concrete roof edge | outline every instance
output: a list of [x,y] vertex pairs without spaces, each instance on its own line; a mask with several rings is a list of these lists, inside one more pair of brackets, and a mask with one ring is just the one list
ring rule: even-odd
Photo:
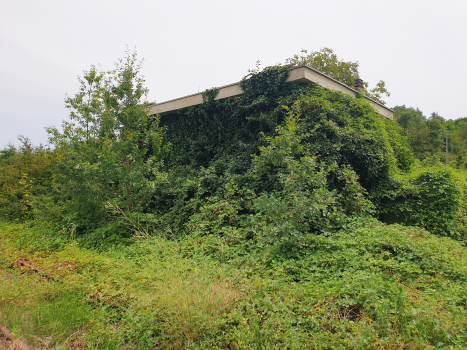
[[[200,92],[192,94],[177,98],[161,102],[157,103],[150,104],[149,107],[160,105],[171,102],[183,99],[194,96],[201,95],[205,92],[203,91],[204,92]],[[226,85],[219,87],[214,87],[211,89],[221,89],[240,84],[240,82],[235,82],[237,83],[234,83]]]
[[[342,86],[351,90],[356,93],[358,93],[358,91],[339,81],[333,78],[314,68],[306,65],[298,65],[300,66],[296,66],[288,68],[288,70],[292,70],[297,69],[303,67],[305,67],[312,70],[317,73],[337,83]],[[384,105],[379,102],[374,100],[369,97],[364,95],[365,98],[381,106],[382,107],[394,112],[393,110]]]
[[[302,68],[306,68],[330,80],[346,89],[350,90],[356,94],[359,92],[358,91],[335,79],[312,67],[305,65],[300,65],[287,68],[289,71],[298,69]],[[202,95],[204,91],[169,100],[158,103],[149,104],[149,108],[163,105],[169,103],[200,95]],[[394,111],[386,106],[377,101],[374,100],[367,96],[363,96],[368,100],[384,109],[389,110],[392,114]],[[214,88],[212,89],[219,89],[219,90],[233,86],[239,85],[242,81]]]

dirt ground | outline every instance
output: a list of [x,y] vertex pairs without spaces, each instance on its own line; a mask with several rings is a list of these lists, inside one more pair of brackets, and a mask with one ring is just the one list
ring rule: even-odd
[[[50,347],[46,345],[37,347],[33,347],[29,346],[23,341],[19,339],[14,342],[10,340],[12,336],[10,331],[6,328],[0,326],[0,350],[50,350],[56,347]],[[82,350],[87,348],[87,343],[79,336],[74,339],[69,339],[72,341],[67,341],[67,349],[74,350]],[[125,347],[121,349],[126,349]],[[6,335],[9,334],[9,337]]]
[[0,334],[0,350],[22,350],[20,347],[16,346],[14,346],[13,342],[8,340],[3,334]]
[[36,349],[28,347],[22,340],[18,339],[15,341],[10,340],[13,339],[13,335],[11,334],[10,330],[0,325],[0,350],[36,350]]

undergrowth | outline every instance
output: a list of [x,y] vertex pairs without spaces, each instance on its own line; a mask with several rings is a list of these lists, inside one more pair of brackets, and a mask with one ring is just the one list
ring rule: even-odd
[[461,348],[466,342],[467,264],[465,247],[449,238],[439,238],[421,229],[392,225],[384,225],[373,219],[352,221],[340,231],[331,235],[307,235],[299,247],[292,248],[286,242],[270,245],[259,232],[255,234],[240,228],[224,226],[222,235],[203,234],[202,228],[195,234],[176,241],[163,235],[139,240],[130,246],[99,254],[79,247],[72,239],[53,252],[42,249],[33,242],[37,228],[9,224],[1,224],[1,247],[0,321],[33,344],[73,348],[116,349],[124,348],[141,349],[157,348],[180,349],[224,349],[229,348],[286,349],[388,349]]
[[0,217],[10,222],[0,224],[0,321],[33,346],[61,349],[409,349],[462,348],[466,342],[467,273],[465,240],[467,228],[465,173],[417,164],[400,127],[377,113],[358,93],[356,98],[317,86],[285,83],[290,72],[283,66],[269,67],[242,80],[243,95],[216,101],[217,88],[203,93],[203,104],[160,116],[149,116],[144,98],[147,93],[135,54],[129,54],[112,72],[100,72],[94,67],[80,79],[80,91],[66,102],[71,111],[71,121],[64,121],[62,130],[48,129],[54,148],[34,147],[25,139],[21,148],[10,147],[0,152]]

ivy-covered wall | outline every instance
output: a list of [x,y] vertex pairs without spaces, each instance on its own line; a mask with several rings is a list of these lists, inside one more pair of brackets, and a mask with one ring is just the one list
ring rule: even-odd
[[[449,198],[440,198],[446,191],[446,183],[429,174],[422,175],[419,181],[400,181],[410,169],[414,156],[398,124],[378,114],[360,95],[356,98],[312,84],[297,84],[285,83],[289,73],[285,67],[270,67],[240,82],[245,94],[229,99],[215,100],[216,90],[205,91],[202,105],[190,107],[161,117],[161,123],[166,129],[164,143],[171,144],[164,156],[164,166],[169,175],[170,186],[160,186],[154,199],[154,210],[172,215],[182,224],[193,212],[187,204],[196,196],[202,200],[214,196],[223,197],[226,183],[234,181],[243,191],[247,190],[256,195],[272,194],[282,190],[280,176],[281,170],[273,167],[258,179],[251,178],[253,155],[258,155],[268,136],[275,136],[277,126],[283,124],[290,107],[300,105],[297,132],[306,154],[316,159],[319,168],[327,170],[327,189],[344,196],[348,185],[347,168],[356,173],[358,181],[375,207],[374,215],[380,218],[397,215],[399,221],[409,224],[421,225],[442,234],[452,232],[450,224],[459,208],[457,190],[449,185]],[[440,209],[434,204],[440,201],[446,204]],[[410,192],[405,182],[412,183]],[[428,182],[422,179],[435,179]]]
[[379,115],[361,98],[356,99],[335,91],[330,91],[313,84],[295,84],[285,83],[289,73],[285,67],[271,67],[240,82],[245,93],[235,98],[214,101],[216,90],[206,92],[203,104],[181,110],[161,117],[161,124],[166,127],[165,141],[172,144],[170,151],[164,157],[166,167],[171,169],[175,166],[186,165],[196,168],[201,166],[206,168],[213,164],[221,172],[243,173],[251,166],[251,155],[258,153],[258,147],[265,142],[259,133],[271,134],[284,118],[284,110],[282,106],[291,106],[295,100],[302,100],[302,114],[299,132],[309,135],[304,139],[311,154],[318,156],[322,162],[349,165],[359,174],[362,185],[368,189],[375,187],[380,181],[388,177],[389,171],[398,169],[407,170],[411,162],[411,153],[407,144],[396,130],[397,126],[391,121]]
[[262,146],[266,145],[265,136],[275,136],[277,126],[283,124],[289,107],[299,101],[300,111],[297,133],[300,138],[306,154],[315,158],[322,169],[333,169],[327,172],[327,188],[343,196],[348,190],[348,170],[356,172],[359,181],[368,195],[383,183],[391,182],[391,175],[408,170],[412,161],[412,154],[405,139],[400,135],[397,125],[374,111],[364,98],[355,98],[336,91],[330,91],[314,84],[285,83],[289,73],[285,67],[270,67],[260,72],[252,75],[240,83],[244,93],[234,98],[215,100],[216,90],[205,91],[202,105],[191,107],[161,116],[161,124],[165,129],[164,143],[171,145],[163,156],[165,177],[163,182],[156,186],[148,208],[150,212],[161,214],[175,226],[182,227],[196,208],[202,206],[203,201],[214,196],[221,198],[225,195],[226,184],[233,182],[241,191],[260,195],[282,191],[279,177],[280,169],[273,168],[258,180],[251,177],[253,155],[258,155]]

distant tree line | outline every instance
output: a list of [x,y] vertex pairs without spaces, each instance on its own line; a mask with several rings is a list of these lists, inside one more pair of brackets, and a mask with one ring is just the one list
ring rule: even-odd
[[403,132],[412,148],[415,157],[424,163],[424,165],[434,165],[445,162],[446,150],[446,135],[448,138],[448,143],[449,165],[457,168],[465,168],[467,165],[467,117],[451,120],[447,120],[441,116],[436,112],[431,113],[430,117],[426,117],[420,109],[403,105],[394,107],[394,120],[402,127]]

